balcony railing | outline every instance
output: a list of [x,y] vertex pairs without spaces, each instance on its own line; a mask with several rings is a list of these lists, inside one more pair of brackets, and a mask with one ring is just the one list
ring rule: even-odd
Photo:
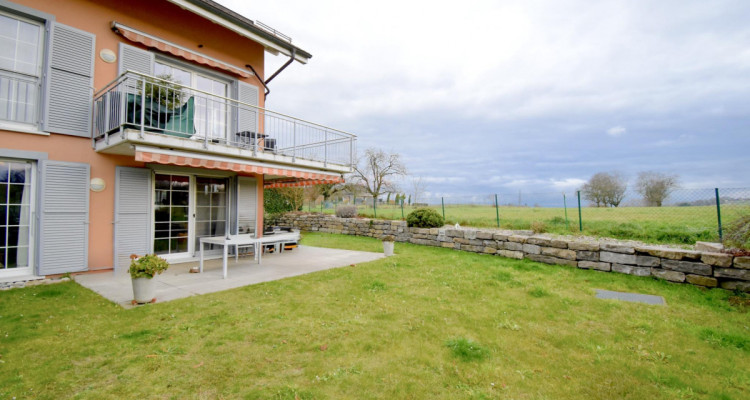
[[246,149],[256,156],[261,153],[289,156],[292,162],[302,159],[351,167],[354,161],[356,135],[272,111],[243,102],[140,73],[128,71],[95,94],[93,110],[94,119],[93,136],[94,141],[105,140],[128,129],[138,131],[143,139],[145,133],[165,135],[203,143],[206,149],[211,144],[219,144]]

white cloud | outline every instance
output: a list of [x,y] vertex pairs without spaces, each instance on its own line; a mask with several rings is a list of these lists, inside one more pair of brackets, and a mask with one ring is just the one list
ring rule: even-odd
[[616,137],[622,136],[623,134],[627,132],[626,128],[622,126],[616,126],[609,128],[606,132],[609,136]]

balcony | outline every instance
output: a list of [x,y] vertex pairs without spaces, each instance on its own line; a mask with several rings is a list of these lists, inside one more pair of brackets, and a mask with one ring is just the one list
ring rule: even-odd
[[92,144],[97,152],[114,154],[133,155],[137,146],[147,146],[249,160],[265,164],[294,166],[343,174],[352,171],[356,146],[356,135],[262,108],[237,100],[212,94],[195,88],[187,87],[156,77],[128,71],[94,95]]

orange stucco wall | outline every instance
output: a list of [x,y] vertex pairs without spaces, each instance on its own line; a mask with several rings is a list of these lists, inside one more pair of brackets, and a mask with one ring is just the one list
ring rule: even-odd
[[[263,77],[264,50],[262,46],[165,1],[147,0],[18,0],[14,3],[54,15],[57,22],[96,34],[96,56],[94,82],[95,92],[117,77],[117,63],[107,64],[97,56],[102,49],[110,49],[117,54],[119,41],[134,45],[112,31],[109,26],[113,20],[141,31],[240,67],[250,63]],[[116,166],[143,166],[143,163],[135,162],[132,157],[100,154],[93,151],[90,139],[56,134],[42,135],[0,130],[0,148],[45,152],[50,160],[88,163],[91,167],[91,177],[103,178],[107,186],[103,192],[90,193],[89,270],[112,268],[113,258],[114,187]],[[262,233],[262,177],[258,177],[259,189],[258,228]],[[259,86],[257,78],[251,77],[246,82]],[[262,95],[259,104],[263,106]]]

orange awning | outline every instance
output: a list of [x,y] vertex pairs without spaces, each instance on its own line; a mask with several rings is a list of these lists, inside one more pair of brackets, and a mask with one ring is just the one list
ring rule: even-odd
[[112,21],[112,30],[133,42],[139,43],[151,48],[154,48],[181,58],[201,64],[220,69],[245,78],[253,76],[248,72],[239,68],[193,51],[136,30]]
[[266,175],[273,175],[286,177],[277,181],[271,180],[264,183],[264,188],[294,187],[309,186],[320,184],[343,183],[344,179],[339,175],[307,171],[289,168],[269,167],[239,160],[213,158],[209,156],[176,154],[168,151],[161,152],[145,150],[141,148],[136,148],[135,155],[135,160],[140,162],[201,168]]

